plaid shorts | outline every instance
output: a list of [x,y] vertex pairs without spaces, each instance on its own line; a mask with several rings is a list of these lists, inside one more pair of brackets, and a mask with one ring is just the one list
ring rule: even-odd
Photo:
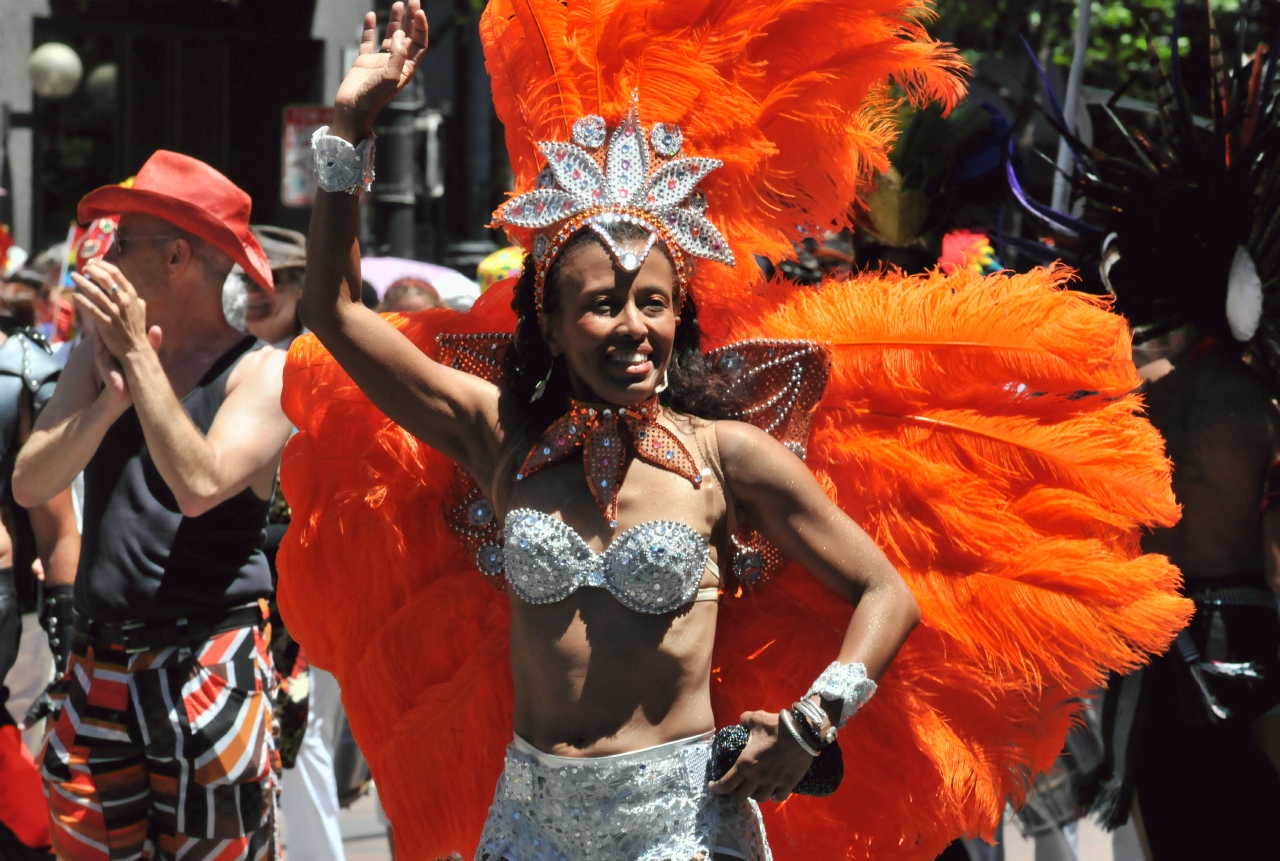
[[115,861],[121,859],[252,861],[277,859],[276,806],[277,768],[272,727],[273,670],[262,632],[254,625],[217,634],[199,645],[134,652],[74,643],[61,710],[47,736],[40,760],[50,812],[50,833],[56,854],[66,861]]

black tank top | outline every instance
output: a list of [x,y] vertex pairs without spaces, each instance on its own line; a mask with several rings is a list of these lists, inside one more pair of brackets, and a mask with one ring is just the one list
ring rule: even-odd
[[[85,471],[84,535],[75,589],[75,610],[92,619],[117,623],[132,620],[170,620],[237,606],[271,595],[271,575],[262,549],[270,500],[261,500],[248,488],[198,517],[185,517],[149,454],[138,415],[131,408],[112,425]],[[184,410],[202,433],[207,433],[226,395],[226,385],[231,372],[257,339],[248,336],[216,361],[196,387],[180,400]]]

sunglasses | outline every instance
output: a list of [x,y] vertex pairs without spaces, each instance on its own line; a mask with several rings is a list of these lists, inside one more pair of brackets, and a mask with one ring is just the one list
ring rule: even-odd
[[123,231],[117,230],[115,235],[114,246],[117,252],[118,257],[124,257],[128,250],[130,243],[136,243],[160,240],[170,240],[178,238],[174,235],[163,235],[165,234],[134,236]]

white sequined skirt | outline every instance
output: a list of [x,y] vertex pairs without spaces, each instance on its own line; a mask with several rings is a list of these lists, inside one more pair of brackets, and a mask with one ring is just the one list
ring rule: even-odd
[[567,758],[542,753],[517,735],[507,750],[504,771],[500,777],[476,855],[476,861],[695,861],[719,854],[751,861],[772,861],[760,813],[754,801],[736,802],[711,794],[706,787],[706,770],[713,733],[703,735],[629,753],[595,758]]

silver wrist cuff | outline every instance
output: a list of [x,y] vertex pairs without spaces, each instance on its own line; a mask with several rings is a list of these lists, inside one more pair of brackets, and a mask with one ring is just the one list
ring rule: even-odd
[[369,191],[375,175],[374,168],[375,145],[373,136],[354,146],[340,137],[329,135],[329,126],[323,126],[315,131],[312,137],[312,144],[318,187],[328,192],[345,192],[353,194],[360,190]]
[[877,688],[876,683],[867,677],[865,665],[861,663],[843,664],[837,661],[828,666],[810,687],[805,697],[816,695],[827,701],[841,701],[841,714],[836,729],[842,729],[858,710],[870,700]]

